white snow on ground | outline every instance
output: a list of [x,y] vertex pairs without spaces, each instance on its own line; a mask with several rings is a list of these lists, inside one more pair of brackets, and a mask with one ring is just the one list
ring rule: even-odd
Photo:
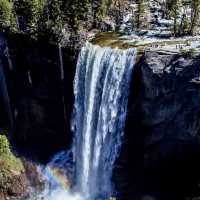
[[179,51],[183,49],[185,50],[188,49],[194,49],[194,48],[200,51],[200,36],[193,37],[189,36],[188,37],[176,38],[172,37],[168,39],[162,39],[158,37],[151,37],[145,36],[143,37],[135,35],[133,37],[133,35],[131,36],[123,36],[119,38],[125,40],[123,41],[131,45],[135,45],[137,46],[144,45],[148,45],[147,49],[148,48],[153,49],[158,49],[174,51],[178,52]]
[[[200,51],[200,36],[196,36],[194,37],[190,36],[177,38],[173,37],[172,31],[173,29],[173,20],[171,19],[166,19],[162,18],[162,13],[160,4],[153,0],[149,0],[149,7],[154,11],[150,13],[151,21],[153,22],[150,28],[146,30],[140,30],[142,31],[136,33],[132,30],[133,12],[136,8],[136,4],[132,3],[129,10],[124,17],[123,22],[120,29],[122,33],[122,34],[126,34],[118,39],[125,41],[124,42],[129,44],[138,46],[143,45],[148,45],[147,48],[154,50],[154,49],[159,50],[164,50],[168,51],[177,52],[183,49],[185,50],[194,49]],[[187,10],[188,16],[190,15],[190,9]],[[177,19],[181,21],[181,18]],[[184,12],[183,10],[180,12]]]
[[160,26],[173,26],[174,21],[172,20],[164,19],[158,18],[158,23],[162,25]]
[[123,40],[124,43],[127,43],[131,45],[139,46],[143,45],[147,45],[146,49],[157,50],[162,50],[166,51],[179,52],[180,50],[184,50],[195,49],[198,51],[200,51],[200,36],[188,36],[177,38],[173,37],[169,37],[165,38],[160,37],[162,33],[159,36],[159,31],[152,31],[143,30],[143,31],[139,32],[145,34],[142,36],[137,35],[139,34],[133,32],[132,34],[119,37],[120,40]]

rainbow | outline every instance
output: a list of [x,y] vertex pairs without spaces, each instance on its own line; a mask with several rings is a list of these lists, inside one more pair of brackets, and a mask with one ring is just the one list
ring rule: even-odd
[[59,186],[60,186],[65,190],[69,190],[71,187],[71,183],[68,178],[67,178],[64,170],[58,167],[47,166],[45,169],[45,175],[47,178],[48,179],[52,182]]

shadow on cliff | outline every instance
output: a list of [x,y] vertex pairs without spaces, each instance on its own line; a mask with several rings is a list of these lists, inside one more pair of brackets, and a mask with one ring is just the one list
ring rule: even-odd
[[125,139],[120,157],[117,163],[117,168],[115,173],[115,177],[117,188],[120,192],[123,200],[141,199],[143,195],[149,197],[146,199],[171,200],[183,200],[187,197],[198,196],[200,190],[199,186],[200,174],[199,170],[200,164],[200,142],[199,138],[200,132],[200,109],[199,105],[200,99],[200,83],[199,79],[200,69],[200,57],[191,58],[184,58],[180,55],[172,55],[146,52],[135,67],[130,93],[128,111],[125,132]]
[[13,141],[19,151],[21,151],[26,154],[41,161],[46,161],[55,153],[63,149],[68,148],[71,143],[71,139],[72,135],[70,129],[70,121],[73,102],[73,81],[75,70],[75,53],[70,49],[62,48],[62,53],[64,69],[64,81],[61,77],[61,69],[58,46],[44,41],[35,41],[21,35],[8,36],[8,42],[10,57],[12,61],[13,69],[10,73],[8,82],[10,83],[9,91],[12,104],[13,113],[15,120],[15,128],[13,136]]

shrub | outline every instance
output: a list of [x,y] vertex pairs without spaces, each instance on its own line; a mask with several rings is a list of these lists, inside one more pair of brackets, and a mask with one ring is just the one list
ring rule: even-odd
[[0,3],[0,29],[4,30],[8,28],[15,29],[16,27],[15,28],[16,23],[15,25],[15,20],[13,12],[13,3],[7,0],[1,0]]
[[192,58],[198,55],[199,53],[197,50],[192,48],[193,49],[185,50],[181,50],[181,55],[186,58]]
[[0,135],[0,155],[3,154],[9,154],[10,152],[10,145],[8,141],[6,136],[4,135]]
[[[9,181],[13,179],[11,178],[17,174],[20,174],[24,169],[23,165],[20,159],[15,156],[12,152],[10,146],[10,144],[6,136],[7,135],[0,135],[0,190],[5,188]],[[5,132],[3,129],[1,132],[0,130],[0,134]]]

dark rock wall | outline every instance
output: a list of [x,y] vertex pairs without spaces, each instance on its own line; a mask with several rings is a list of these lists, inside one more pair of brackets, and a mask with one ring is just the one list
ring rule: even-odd
[[59,53],[58,46],[41,41],[37,42],[29,39],[20,35],[15,35],[17,36],[8,38],[8,45],[14,69],[12,72],[12,80],[7,80],[12,82],[11,99],[13,103],[13,113],[15,117],[15,130],[13,136],[15,142],[18,148],[32,156],[36,156],[37,159],[45,160],[51,157],[56,152],[69,146],[71,142],[70,121],[71,110],[73,103],[73,80],[75,68],[74,61],[73,52],[68,49],[62,49],[63,55],[65,80],[61,80]]
[[3,59],[1,56],[0,61],[1,59],[0,64],[0,127],[6,127],[10,126],[10,121],[12,121],[12,118],[11,120],[9,119],[10,107],[8,99],[8,92],[7,88],[6,79],[4,71],[4,66]]
[[10,85],[7,80],[10,79],[10,73],[8,62],[8,60],[5,54],[6,48],[6,42],[4,34],[0,33],[0,127],[6,127],[4,128],[10,127],[12,130],[13,126],[13,122],[12,107],[9,96],[10,95],[9,92],[11,88]]
[[182,200],[187,196],[198,193],[198,188],[200,160],[200,145],[199,141],[200,129],[200,109],[199,105],[200,99],[200,57],[189,59],[184,59],[183,57],[175,55],[163,55],[158,53],[146,52],[137,65],[133,76],[132,87],[129,102],[129,106],[126,125],[126,135],[122,153],[118,162],[122,167],[116,170],[124,179],[121,183],[119,179],[117,186],[122,190],[122,199],[140,199],[142,194],[149,195],[162,200]]

